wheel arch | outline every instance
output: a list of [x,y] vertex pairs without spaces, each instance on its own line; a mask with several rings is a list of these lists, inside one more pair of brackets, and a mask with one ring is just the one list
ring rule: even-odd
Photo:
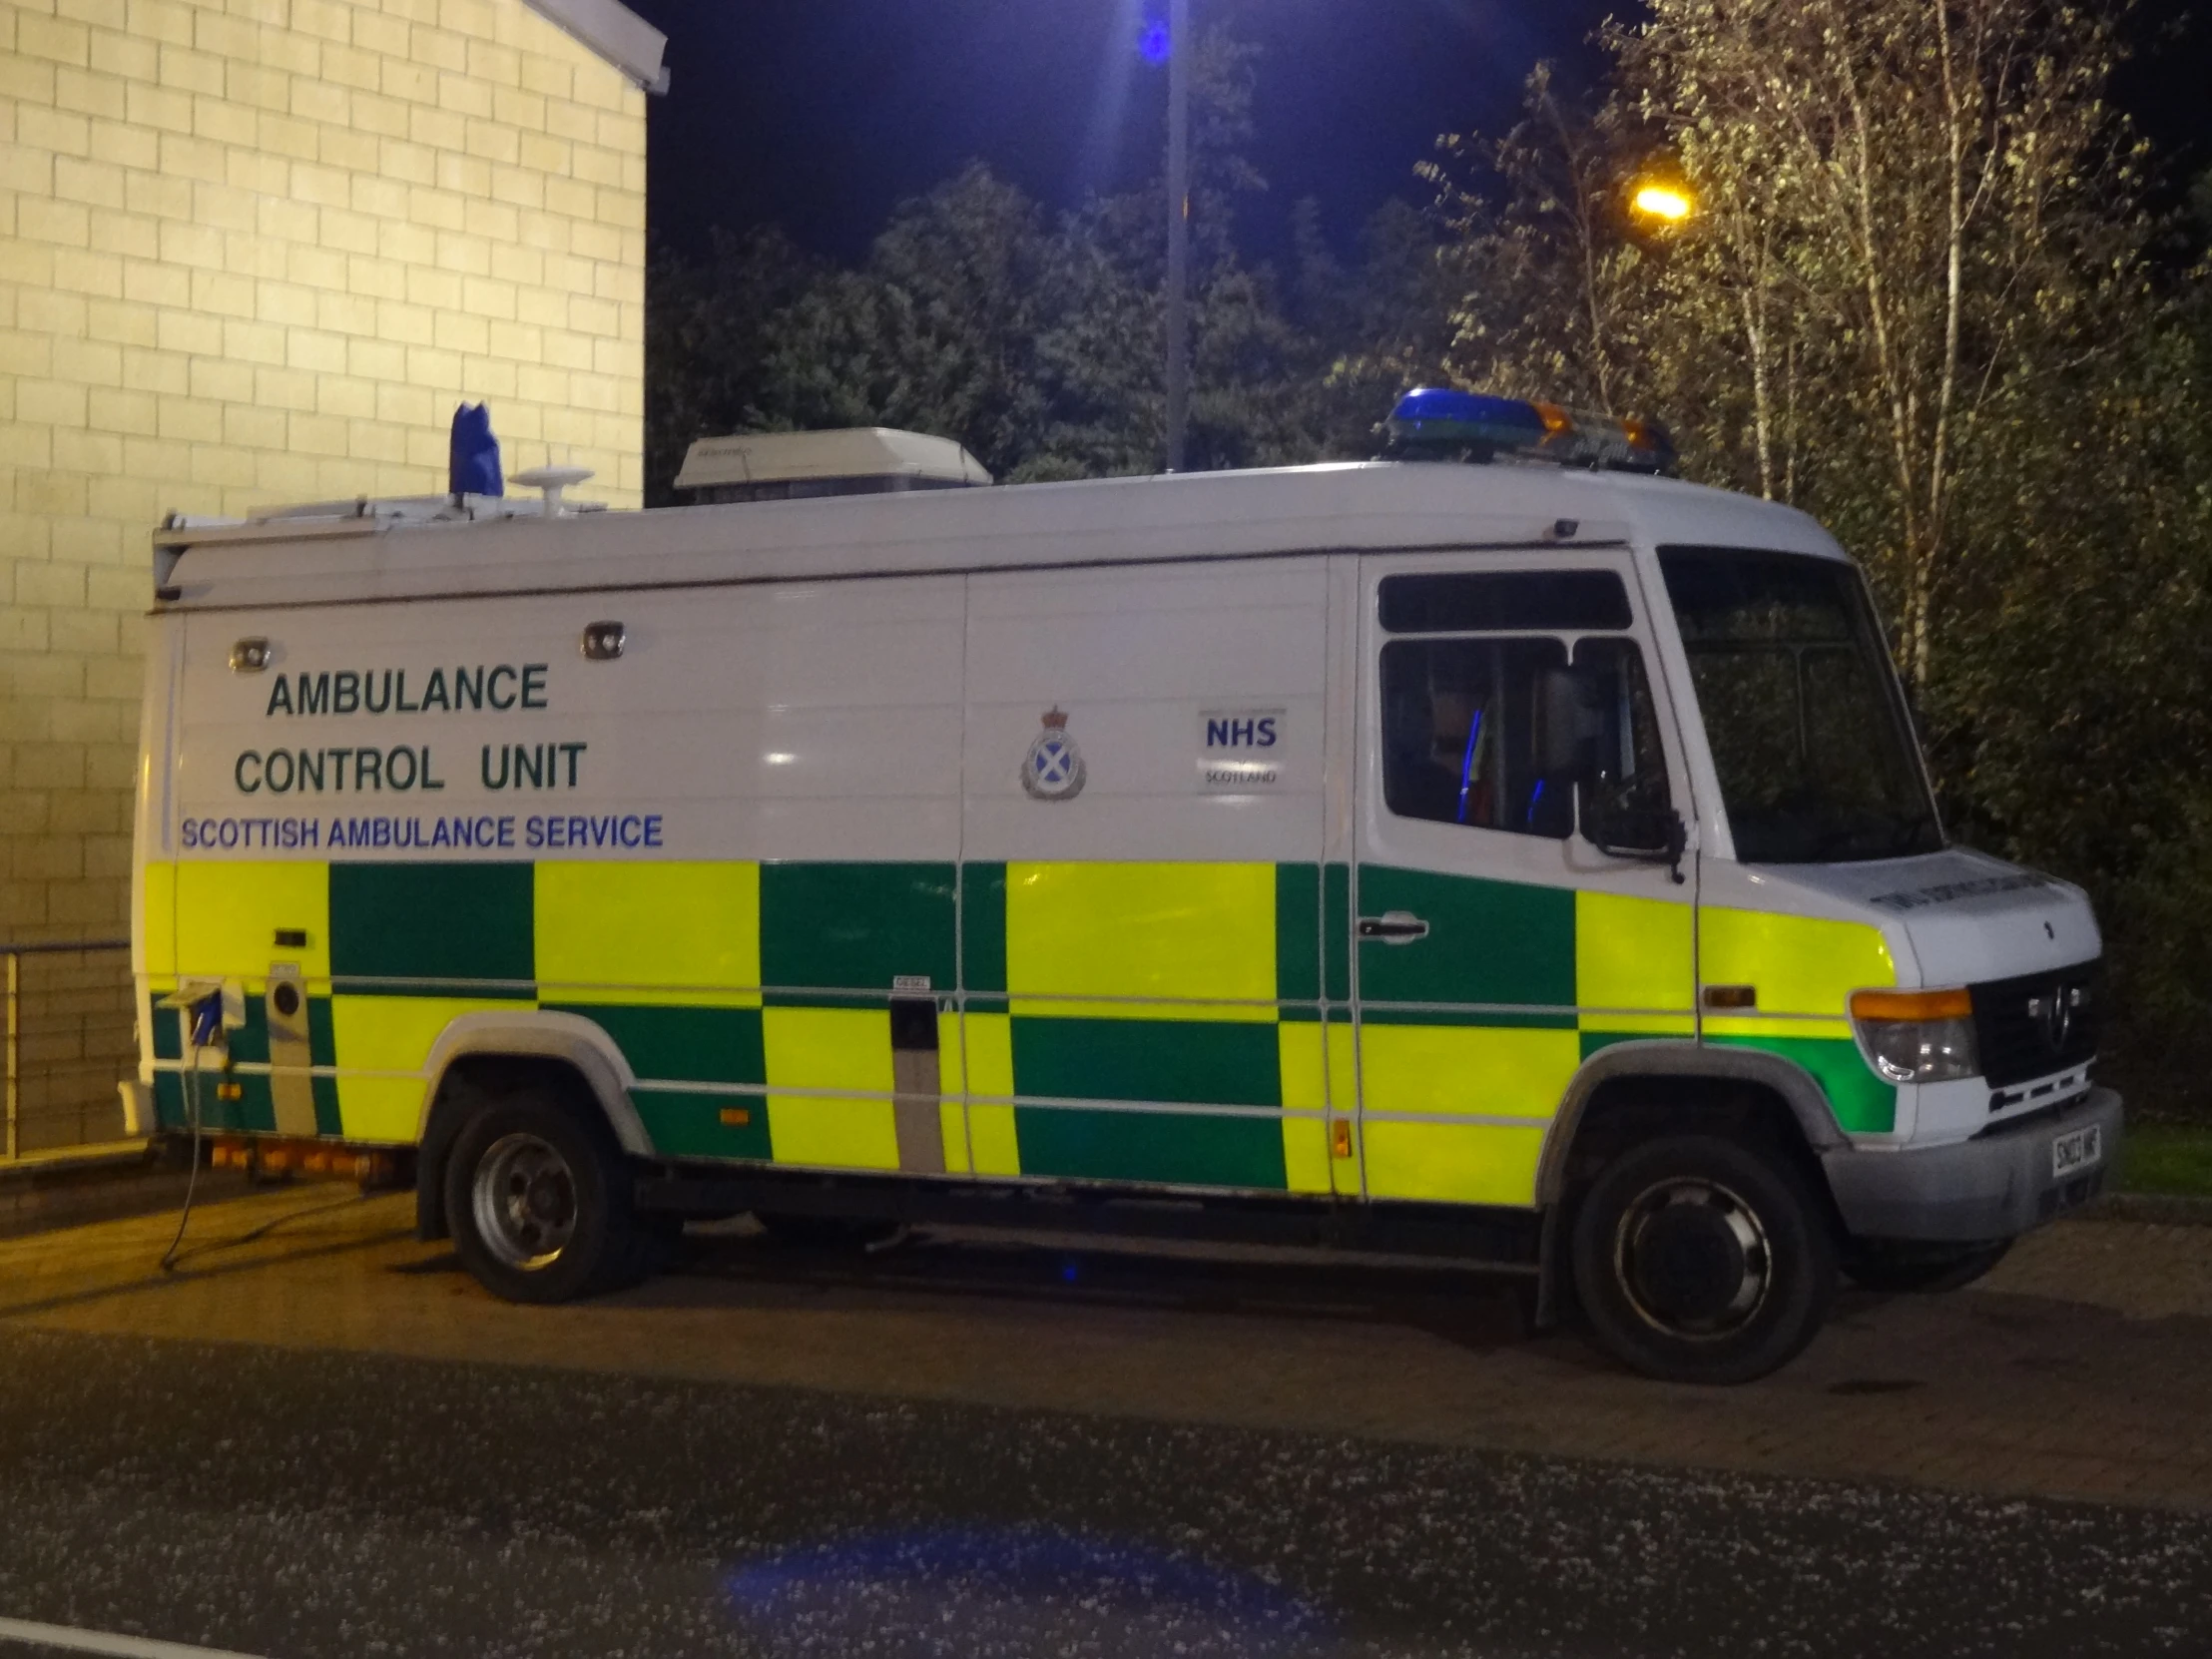
[[1565,1198],[1569,1167],[1576,1143],[1593,1106],[1610,1093],[1639,1082],[1677,1084],[1705,1080],[1758,1091],[1779,1100],[1810,1156],[1848,1146],[1823,1089],[1806,1069],[1783,1056],[1764,1051],[1716,1047],[1675,1038],[1615,1043],[1592,1056],[1577,1070],[1547,1131],[1537,1168],[1536,1202],[1548,1209]]
[[589,1099],[622,1152],[634,1157],[652,1157],[654,1148],[631,1096],[637,1080],[621,1050],[603,1028],[582,1016],[567,1013],[486,1011],[457,1017],[441,1033],[425,1064],[426,1087],[417,1119],[417,1235],[425,1241],[448,1236],[443,1195],[444,1167],[462,1116],[460,1095],[450,1086],[481,1065],[504,1062],[563,1073],[580,1096]]

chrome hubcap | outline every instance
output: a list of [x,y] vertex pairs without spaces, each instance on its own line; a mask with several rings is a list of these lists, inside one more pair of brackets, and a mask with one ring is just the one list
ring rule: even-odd
[[579,1209],[573,1172],[557,1149],[537,1136],[519,1133],[503,1137],[487,1150],[479,1162],[473,1185],[473,1209],[477,1234],[489,1251],[506,1266],[527,1271],[541,1270],[556,1261],[573,1238]]
[[1760,1218],[1738,1195],[1713,1181],[1676,1177],[1650,1187],[1624,1210],[1616,1234],[1614,1260],[1617,1282],[1640,1318],[1672,1337],[1706,1340],[1726,1338],[1742,1330],[1757,1316],[1771,1292],[1774,1272],[1772,1250]]

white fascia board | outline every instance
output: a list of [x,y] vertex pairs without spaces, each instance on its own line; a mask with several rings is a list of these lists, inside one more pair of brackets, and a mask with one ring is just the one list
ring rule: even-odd
[[617,0],[523,0],[529,6],[609,62],[649,93],[666,93],[669,73],[664,63],[666,36]]

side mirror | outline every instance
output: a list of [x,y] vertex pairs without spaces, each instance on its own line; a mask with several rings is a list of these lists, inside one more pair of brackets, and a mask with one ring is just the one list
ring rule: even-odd
[[1687,844],[1687,830],[1679,814],[1670,808],[1631,808],[1593,801],[1588,791],[1577,786],[1577,817],[1584,838],[1603,853],[1618,858],[1669,865],[1677,885],[1685,881],[1680,866]]

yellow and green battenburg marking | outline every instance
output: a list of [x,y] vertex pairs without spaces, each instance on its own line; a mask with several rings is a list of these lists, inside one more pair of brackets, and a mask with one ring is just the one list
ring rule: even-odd
[[[1350,1013],[1351,873],[1345,865],[1218,863],[204,863],[149,866],[145,939],[157,996],[182,976],[239,978],[253,994],[232,1053],[249,1066],[242,1100],[202,1106],[216,1128],[274,1130],[259,996],[273,960],[296,961],[307,985],[317,1129],[354,1140],[404,1142],[415,1136],[429,1049],[450,1020],[472,1010],[541,1009],[573,1013],[603,1028],[639,1078],[634,1104],[662,1155],[884,1171],[902,1167],[891,993],[934,999],[941,1166],[945,1171],[1321,1193],[1364,1188],[1374,1197],[1526,1204],[1544,1131],[1581,1060],[1613,1041],[1692,1036],[1692,913],[1689,905],[1370,866],[1360,870],[1361,910],[1412,909],[1432,925],[1419,948],[1366,947],[1357,1069]],[[1705,1022],[1710,1039],[1784,1051],[1823,1081],[1847,1130],[1888,1130],[1895,1097],[1861,1062],[1841,1006],[1850,987],[1894,980],[1878,931],[1849,924],[1707,911],[1706,978],[1761,983],[1759,1017]],[[1361,1163],[1332,1162],[1328,1117],[1365,1089]],[[160,1080],[164,1121],[182,1121],[182,1090],[173,1071]],[[157,1054],[178,1057],[175,1017],[156,1017]],[[273,947],[277,930],[305,934],[303,950]]]

